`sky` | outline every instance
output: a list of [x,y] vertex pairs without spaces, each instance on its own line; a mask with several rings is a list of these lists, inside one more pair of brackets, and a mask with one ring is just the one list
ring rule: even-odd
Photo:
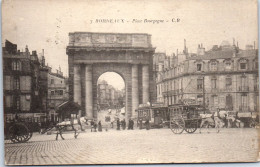
[[[152,35],[152,45],[156,48],[156,52],[165,52],[169,55],[177,50],[182,51],[184,38],[186,39],[189,52],[195,52],[199,43],[203,43],[207,51],[214,45],[220,45],[223,40],[227,40],[232,44],[233,38],[239,43],[239,47],[244,49],[246,44],[253,44],[258,39],[257,26],[257,1],[255,0],[220,0],[216,1],[202,0],[186,0],[182,1],[176,0],[127,0],[123,1],[115,0],[66,0],[4,0],[2,8],[2,45],[6,39],[18,45],[18,49],[23,50],[27,44],[30,51],[35,50],[39,53],[44,49],[46,61],[55,71],[60,65],[62,70],[67,77],[68,73],[68,59],[66,53],[66,48],[68,44],[68,33],[77,31],[92,32],[108,32],[131,33],[148,33]],[[123,19],[130,22],[104,23],[98,23],[90,24],[91,20],[97,19]],[[144,19],[153,20],[163,20],[166,22],[157,24],[149,23],[141,23],[131,22],[135,19],[144,21]],[[172,22],[172,19],[179,20],[179,22]]]
[[107,81],[108,84],[114,86],[112,87],[119,89],[117,90],[121,90],[125,88],[125,83],[122,77],[118,74],[114,72],[107,72],[103,74],[97,79],[101,81],[103,80]]

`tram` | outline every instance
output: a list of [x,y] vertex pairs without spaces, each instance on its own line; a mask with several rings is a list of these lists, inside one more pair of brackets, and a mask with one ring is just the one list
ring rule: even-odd
[[152,104],[140,104],[137,110],[136,109],[137,115],[137,124],[139,128],[140,129],[147,128],[147,122],[149,122],[149,126],[152,128],[161,128],[165,126],[165,122],[169,122],[170,117],[168,109],[169,108],[165,106],[161,103],[156,103]]

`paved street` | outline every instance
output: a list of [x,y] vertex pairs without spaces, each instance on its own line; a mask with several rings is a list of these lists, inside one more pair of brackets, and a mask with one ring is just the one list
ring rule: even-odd
[[92,133],[88,130],[84,133],[79,134],[78,139],[73,139],[73,134],[69,133],[64,135],[65,140],[61,140],[55,141],[55,135],[44,135],[34,134],[29,142],[20,144],[13,144],[7,141],[5,145],[5,156],[6,164],[10,165],[15,164],[37,165],[58,164],[89,164],[130,163],[145,163],[198,162],[202,161],[207,162],[232,162],[255,161],[258,153],[257,136],[257,129],[222,129],[221,133],[216,133],[214,129],[210,129],[209,135],[204,128],[202,135],[197,131],[193,134],[184,133],[180,135],[173,134],[170,129],[163,129],[141,130],[137,129],[132,131],[127,130],[123,131],[112,130]]

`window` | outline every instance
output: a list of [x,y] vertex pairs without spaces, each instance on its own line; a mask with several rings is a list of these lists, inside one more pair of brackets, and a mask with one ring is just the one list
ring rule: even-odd
[[18,110],[20,110],[20,97],[18,96],[14,98],[14,108]]
[[21,71],[21,62],[18,60],[14,60],[12,63],[12,70],[19,71]]
[[4,106],[9,108],[12,107],[12,101],[13,103],[12,96],[10,95],[6,95],[4,99],[5,100],[4,104],[6,105]]
[[213,96],[213,105],[214,107],[218,107],[218,96]]
[[53,91],[51,91],[51,95],[54,95],[56,93]]
[[228,60],[225,64],[225,70],[231,70],[231,62],[229,61]]
[[240,69],[242,70],[246,69],[246,63],[240,63]]
[[231,89],[232,87],[232,78],[226,78],[226,89]]
[[14,85],[13,83],[14,87],[14,90],[19,90],[20,88],[20,78],[18,77],[14,77]]
[[54,79],[51,79],[51,84],[54,84]]
[[13,90],[13,76],[4,76],[4,89],[7,90]]
[[211,62],[210,66],[210,70],[213,71],[217,71],[217,62],[213,61],[215,62]]
[[226,106],[227,110],[233,110],[233,105],[232,96],[231,95],[227,95],[226,98]]
[[55,94],[58,95],[63,95],[63,90],[55,90]]
[[197,79],[197,89],[199,90],[203,89],[203,79]]
[[254,60],[253,63],[254,61],[254,69],[258,69],[258,60]]
[[203,95],[197,95],[197,100],[198,104],[203,105]]
[[202,71],[202,64],[197,64],[197,71]]
[[248,89],[248,85],[247,87],[248,84],[247,83],[248,81],[246,76],[244,75],[242,75],[241,78],[241,84],[240,82],[241,86],[238,88],[242,91],[247,91]]
[[247,94],[242,94],[241,97],[241,110],[243,111],[247,111],[248,107],[248,99]]
[[218,79],[215,78],[211,79],[211,85],[212,89],[216,89],[217,87],[217,80]]

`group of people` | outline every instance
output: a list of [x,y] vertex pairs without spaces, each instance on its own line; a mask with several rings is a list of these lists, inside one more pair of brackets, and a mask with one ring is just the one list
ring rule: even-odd
[[91,120],[90,124],[91,126],[91,132],[97,132],[97,128],[99,132],[102,132],[102,125],[100,120],[98,123],[98,125],[95,120]]
[[[121,122],[119,118],[117,118],[117,130],[120,130],[120,125],[124,131],[126,128],[126,122],[124,118]],[[134,122],[130,117],[128,125],[128,130],[133,130],[134,124]]]
[[[96,131],[102,132],[102,126],[101,121],[98,121],[98,124],[96,120],[91,120],[90,124],[91,126],[91,132],[98,132]],[[117,118],[117,130],[120,130],[121,127],[124,131],[126,128],[126,123],[125,119],[124,119],[120,121],[120,120],[121,119]],[[134,122],[130,117],[128,125],[128,130],[133,130],[134,128]]]

